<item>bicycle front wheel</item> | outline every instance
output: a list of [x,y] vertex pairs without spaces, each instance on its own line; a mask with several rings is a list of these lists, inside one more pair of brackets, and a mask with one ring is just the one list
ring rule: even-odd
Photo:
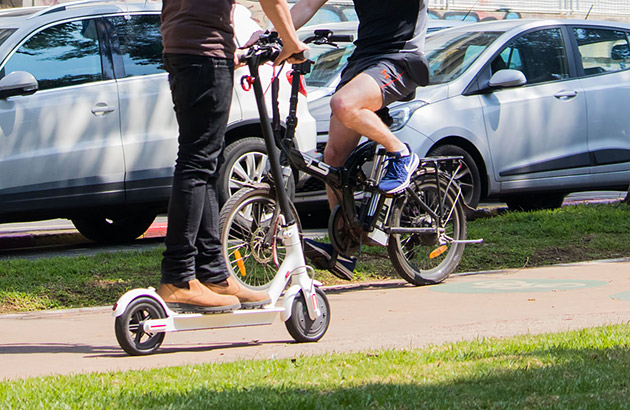
[[[267,184],[256,188],[241,189],[226,202],[221,211],[220,218],[220,229],[223,254],[226,260],[229,273],[245,287],[256,290],[264,290],[269,288],[271,281],[275,277],[277,269],[286,256],[286,248],[279,234],[280,224],[286,219],[282,217],[279,207],[276,202],[275,194]],[[301,227],[298,214],[293,204],[289,204],[301,235]]]
[[[427,228],[421,233],[391,233],[388,244],[388,253],[395,269],[402,278],[417,286],[442,282],[456,269],[462,256],[465,244],[453,241],[466,239],[466,217],[460,190],[452,187],[446,192],[446,184],[441,185],[439,195],[436,183],[420,179],[412,182],[411,187],[417,195],[418,199],[408,194],[399,197],[393,207],[389,222],[390,227],[411,228]],[[440,215],[440,204],[442,204],[442,218],[436,218],[421,206],[421,200],[435,215]]]

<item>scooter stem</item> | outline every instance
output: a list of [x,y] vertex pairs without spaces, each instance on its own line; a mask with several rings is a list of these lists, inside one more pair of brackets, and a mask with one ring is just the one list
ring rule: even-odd
[[262,131],[267,150],[267,153],[271,167],[271,173],[277,187],[275,191],[276,195],[282,214],[285,215],[287,225],[291,225],[295,223],[295,218],[291,211],[288,195],[282,187],[283,177],[282,168],[280,163],[279,150],[275,145],[272,128],[264,98],[257,62],[252,60],[248,63],[251,75],[254,76],[253,86],[259,113]]

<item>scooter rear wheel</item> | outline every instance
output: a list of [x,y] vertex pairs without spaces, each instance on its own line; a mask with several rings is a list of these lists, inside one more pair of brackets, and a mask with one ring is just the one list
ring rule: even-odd
[[130,355],[136,356],[153,354],[161,345],[165,337],[165,333],[148,333],[144,331],[143,326],[145,320],[165,318],[166,314],[161,304],[153,298],[149,297],[139,297],[131,302],[127,307],[122,315],[117,317],[115,321],[115,333],[119,344],[124,351]]
[[328,329],[330,322],[330,306],[327,298],[324,292],[320,289],[316,288],[315,296],[321,315],[314,320],[310,319],[307,309],[304,293],[301,291],[296,295],[291,308],[292,309],[290,318],[285,323],[286,328],[292,337],[298,342],[315,342],[322,338]]

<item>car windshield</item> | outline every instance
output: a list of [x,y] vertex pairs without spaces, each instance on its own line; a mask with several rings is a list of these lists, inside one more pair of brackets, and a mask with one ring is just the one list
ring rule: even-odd
[[425,47],[425,53],[430,65],[430,84],[442,84],[453,80],[460,76],[479,56],[487,47],[503,33],[501,32],[481,32],[462,30],[446,30],[427,37]]
[[[425,53],[429,62],[431,75],[430,84],[440,84],[454,80],[466,70],[493,41],[500,36],[503,32],[479,32],[463,30],[450,30],[432,34],[426,38]],[[339,44],[339,48],[332,49],[328,46],[320,46],[311,44],[311,58],[315,63],[310,74],[305,77],[307,85],[313,87],[328,87],[340,73],[354,49],[354,44]]]
[[9,38],[12,33],[16,31],[16,29],[12,29],[0,28],[0,45],[5,42],[7,38]]
[[306,84],[313,87],[324,87],[329,85],[337,76],[346,64],[347,60],[354,49],[354,46],[351,42],[344,45],[340,44],[338,48],[332,48],[328,46],[311,45],[310,59],[315,62],[310,73],[305,76]]

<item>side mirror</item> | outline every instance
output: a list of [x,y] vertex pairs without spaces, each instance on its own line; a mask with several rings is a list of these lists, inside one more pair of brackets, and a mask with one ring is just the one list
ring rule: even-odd
[[492,88],[510,88],[524,86],[527,82],[525,75],[521,71],[510,69],[504,69],[497,72],[492,76],[488,84]]
[[0,80],[0,99],[5,99],[12,96],[23,95],[29,95],[35,93],[38,89],[38,82],[32,74],[24,71],[16,71],[10,73],[1,79]]

